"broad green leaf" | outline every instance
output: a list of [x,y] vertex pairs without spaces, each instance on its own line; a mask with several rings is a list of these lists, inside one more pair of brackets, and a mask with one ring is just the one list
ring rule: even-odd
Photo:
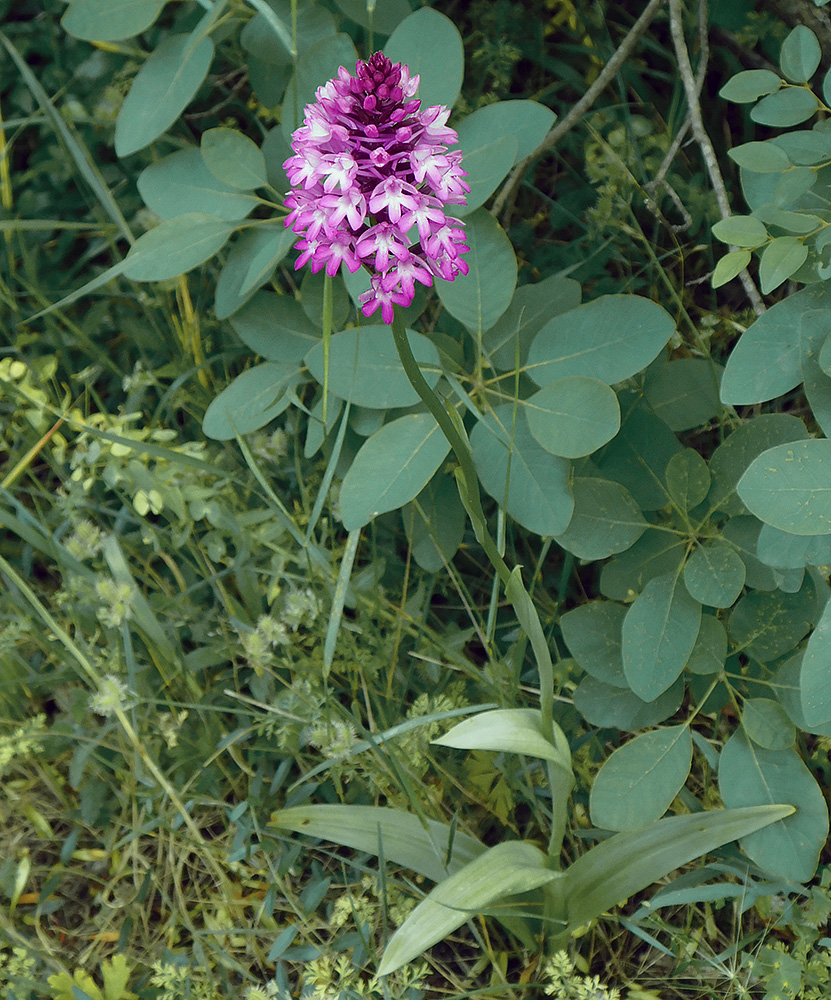
[[599,380],[582,376],[567,376],[546,384],[539,391],[523,402],[526,418],[533,437],[550,453],[567,458],[579,458],[590,454],[611,440],[620,428],[620,409],[616,395],[610,387]]
[[656,698],[671,686],[683,669],[692,651],[699,631],[701,618],[701,605],[691,597],[678,574],[668,574],[651,579],[627,612],[622,629],[622,650],[624,671],[628,685],[637,696],[648,701]]
[[831,433],[831,379],[821,366],[822,351],[828,339],[831,328],[831,312],[824,310],[805,311],[801,320],[801,341],[802,373],[804,381],[804,392],[816,420],[827,438]]
[[712,483],[707,499],[708,507],[733,515],[743,514],[746,509],[740,500],[736,491],[739,481],[754,459],[769,449],[781,444],[807,439],[808,433],[802,420],[789,414],[764,414],[742,424],[717,447],[710,460],[709,467]]
[[147,207],[164,219],[172,219],[183,214],[203,213],[228,221],[242,220],[258,205],[257,198],[242,193],[218,181],[208,170],[198,148],[190,147],[171,154],[147,166],[139,175],[137,181],[138,190]]
[[156,228],[142,235],[131,247],[125,259],[123,274],[133,281],[160,281],[176,277],[189,271],[214,256],[221,248],[234,230],[234,224],[218,218],[200,213],[190,213],[166,221]]
[[[384,326],[367,326],[346,330],[331,337],[329,351],[328,391],[339,398],[346,399],[361,407],[383,409],[412,406],[419,402],[420,398],[404,372],[395,345],[391,328]],[[431,387],[435,386],[440,376],[439,357],[438,350],[428,338],[412,331],[407,331],[409,344],[426,380]],[[319,341],[306,356],[305,365],[322,386],[325,378],[324,349],[323,341]]]
[[750,112],[751,119],[758,124],[783,128],[799,124],[814,116],[819,108],[819,103],[813,92],[800,88],[795,87],[783,89],[763,98]]
[[760,592],[756,591],[745,594],[731,613],[728,626],[731,638],[737,649],[763,662],[771,661],[790,652],[810,630],[813,623],[812,619],[815,608],[815,593],[813,585],[808,584],[795,594],[788,594],[780,591]]
[[706,462],[694,449],[686,448],[671,457],[666,468],[666,482],[669,495],[680,511],[686,513],[703,502],[709,490],[711,481]]
[[263,240],[251,245],[251,251],[248,261],[248,266],[243,277],[239,291],[239,296],[246,296],[260,287],[271,278],[277,266],[286,256],[293,247],[296,237],[291,231],[279,225],[267,225],[261,227],[267,235]]
[[398,25],[384,47],[384,54],[395,63],[401,63],[409,67],[411,77],[418,74],[420,81],[417,97],[422,101],[422,109],[437,105],[452,108],[460,93],[464,69],[464,56],[462,38],[452,21],[439,11],[424,6],[412,14]]
[[722,532],[723,541],[730,543],[742,558],[746,568],[746,585],[750,588],[762,591],[778,590],[779,582],[775,571],[761,562],[756,555],[759,536],[762,525],[758,518],[747,516],[734,516],[726,523]]
[[[216,284],[214,309],[218,319],[227,319],[249,301],[257,289],[249,286],[245,293],[241,292],[244,285],[248,286],[248,275],[252,261],[269,248],[274,246],[276,235],[273,226],[262,227],[258,226],[246,229],[238,235],[230,249]],[[295,234],[291,234],[292,242]]]
[[720,89],[719,96],[726,100],[738,103],[751,103],[766,95],[774,93],[781,87],[782,81],[778,75],[768,70],[746,70],[736,74]]
[[[788,156],[784,149],[771,141],[765,142],[752,141],[730,149],[727,154],[740,166],[746,170],[757,173],[778,173],[788,170],[791,166]],[[714,235],[725,242],[734,242],[740,246],[755,246],[759,243],[743,243],[736,240],[727,240],[716,232],[717,227],[731,228],[736,224],[729,219],[718,223],[713,228]],[[759,242],[765,242],[766,234]],[[753,217],[742,217],[748,219]]]
[[78,39],[86,41],[114,42],[133,37],[149,28],[155,21],[167,0],[73,0],[61,18],[61,25],[67,33]]
[[[437,277],[433,284],[444,307],[473,333],[483,332],[493,326],[509,306],[516,285],[517,267],[515,255],[508,237],[491,214],[481,208],[465,219],[465,237],[470,249],[464,256],[469,266],[469,273],[449,282]],[[423,12],[430,12],[428,8],[423,8]]]
[[[305,312],[317,329],[322,329],[323,321],[323,310],[324,290],[327,277],[323,272],[312,273],[308,268],[300,286],[300,301]],[[336,275],[331,281],[332,307],[332,318],[333,330],[343,329],[350,311],[350,300],[343,281],[340,275]]]
[[738,215],[727,218],[716,223],[712,228],[713,235],[722,242],[751,249],[760,246],[768,240],[768,233],[763,223],[754,216],[744,215]]
[[804,656],[804,652],[799,652],[784,663],[777,672],[771,683],[772,690],[782,705],[790,719],[800,731],[823,736],[831,736],[831,721],[814,725],[809,725],[805,718],[802,707],[801,686],[801,672]]
[[367,0],[336,0],[337,5],[342,12],[364,28],[370,28],[370,15],[368,11],[372,10],[372,27],[374,31],[389,36],[401,22],[413,12],[408,0],[384,0],[380,3],[373,4]]
[[769,805],[752,808],[719,810],[662,819],[643,830],[616,834],[587,851],[566,871],[562,891],[568,901],[569,930],[574,930],[673,871],[731,841],[748,835],[792,813],[794,807],[786,805]]
[[[448,733],[431,741],[436,745],[461,749],[474,749],[518,753],[550,761],[567,770],[571,769],[571,760],[565,758],[558,748],[543,735],[542,723],[538,709],[498,709],[479,713],[456,724]],[[566,740],[563,734],[561,743]]]
[[697,547],[684,569],[684,583],[691,596],[699,603],[714,607],[723,608],[730,607],[740,595],[746,579],[746,567],[740,555],[729,545],[722,542],[715,542]]
[[[822,226],[822,222],[818,216],[805,213],[784,210],[775,205],[763,206],[757,210],[758,217],[767,225],[780,228],[791,234],[804,235],[813,232]],[[806,170],[813,178],[817,175],[812,171]],[[797,240],[796,242],[803,246],[807,244]],[[805,192],[800,190],[800,194]]]
[[340,497],[342,520],[347,531],[352,531],[365,525],[378,515],[401,507],[416,497],[435,473],[448,453],[450,446],[432,415],[428,413],[414,413],[400,417],[385,425],[366,440],[358,452],[343,480]]
[[421,901],[393,935],[385,949],[377,975],[387,975],[413,959],[444,938],[474,915],[480,913],[493,903],[507,897],[534,889],[563,876],[549,868],[546,856],[531,844],[519,841],[508,841],[491,848],[464,868],[443,880],[426,898]]
[[556,115],[545,105],[532,100],[507,100],[485,105],[463,119],[457,127],[458,144],[464,152],[466,169],[469,149],[478,148],[497,138],[507,136],[515,137],[518,142],[515,162],[519,162],[532,154],[542,142],[556,119]]
[[114,140],[116,155],[125,157],[147,146],[171,126],[191,101],[206,77],[214,56],[214,47],[210,38],[206,37],[197,42],[188,34],[171,34],[164,38],[149,57],[135,78],[116,119]]
[[280,810],[271,814],[270,826],[327,840],[361,851],[383,856],[386,860],[408,868],[435,882],[463,869],[468,863],[486,852],[487,848],[476,839],[457,830],[452,833],[448,825],[428,819],[423,824],[417,816],[393,808],[358,805],[308,805]]
[[673,534],[648,528],[641,537],[627,550],[604,565],[601,571],[600,584],[601,593],[610,599],[630,602],[641,592],[648,581],[654,577],[665,574],[679,572],[686,553],[685,540]]
[[559,545],[579,558],[589,560],[602,559],[630,548],[645,531],[647,524],[630,493],[618,482],[592,477],[578,477],[573,480],[574,513],[565,531],[555,537]]
[[689,774],[692,755],[692,742],[688,726],[684,724],[641,734],[613,752],[596,774],[590,795],[590,813],[593,824],[603,829],[619,831],[642,829],[662,817],[684,784]]
[[723,800],[729,808],[744,807],[772,803],[790,803],[796,811],[763,830],[742,837],[741,846],[753,861],[764,869],[782,878],[804,883],[815,874],[819,854],[828,836],[828,814],[823,795],[810,772],[794,750],[770,750],[752,745],[743,731],[739,728],[727,742],[721,753],[718,772],[719,788]]
[[464,158],[465,179],[470,188],[464,205],[453,205],[453,212],[458,218],[463,218],[485,203],[505,177],[516,159],[517,141],[515,136],[503,135],[476,147],[469,142]]
[[681,704],[685,690],[684,679],[680,678],[666,691],[651,702],[645,702],[630,690],[613,686],[590,676],[583,679],[574,693],[574,705],[588,723],[599,728],[614,728],[624,731],[633,731],[655,725],[675,715]]
[[658,354],[673,334],[675,325],[668,313],[655,302],[635,295],[607,295],[577,307],[550,320],[537,335],[531,346],[528,359],[527,373],[540,386],[569,375],[577,375],[600,379],[610,385],[624,380],[644,369]]
[[814,32],[804,25],[797,25],[788,35],[783,42],[780,52],[780,67],[785,77],[793,83],[802,84],[808,82],[815,73],[819,66],[822,55],[820,45]]
[[805,261],[808,255],[808,247],[796,237],[790,236],[774,238],[762,251],[759,270],[760,285],[763,293],[767,295],[793,275]]
[[811,535],[831,533],[831,442],[827,439],[810,439],[780,445],[760,454],[750,465],[738,483],[738,494],[749,510],[764,522],[794,534]]
[[722,402],[733,405],[747,405],[765,401],[787,393],[802,381],[800,346],[800,320],[805,312],[828,304],[821,288],[808,288],[791,295],[771,307],[749,327],[733,348],[727,363],[721,386]]
[[289,296],[268,292],[259,292],[231,317],[231,325],[244,344],[266,360],[290,364],[299,364],[313,346],[321,341],[320,333],[309,320],[299,303]]
[[462,541],[467,521],[455,481],[450,475],[436,474],[414,501],[402,508],[402,518],[407,535],[412,547],[413,557],[421,568],[429,572],[437,572],[452,560]]
[[785,150],[791,162],[796,165],[814,165],[827,159],[831,153],[831,137],[828,133],[814,129],[801,129],[778,135],[772,141]]
[[625,486],[642,510],[657,510],[667,505],[669,498],[665,483],[666,468],[673,455],[681,451],[681,445],[668,426],[633,394],[621,394],[620,400],[623,417],[620,432],[594,459],[604,478],[613,479]]
[[543,536],[558,535],[567,527],[575,507],[569,482],[570,462],[545,451],[532,437],[520,407],[513,430],[513,405],[506,404],[479,421],[470,436],[476,470],[484,488],[516,520],[527,529]]
[[616,688],[626,688],[627,684],[623,669],[621,645],[623,621],[627,610],[625,606],[615,602],[602,600],[589,602],[563,614],[560,621],[563,638],[571,654],[585,672],[596,679]]
[[325,37],[301,54],[297,60],[294,73],[286,90],[282,107],[281,128],[286,141],[290,142],[292,133],[303,123],[306,106],[315,102],[315,90],[337,76],[339,67],[343,66],[353,74],[357,60],[357,54],[352,41],[347,35],[341,33]]
[[829,599],[821,617],[808,642],[803,658],[800,676],[801,706],[806,723],[811,726],[823,725],[831,721],[831,599]]
[[756,745],[769,750],[784,750],[793,746],[795,735],[795,728],[780,703],[771,699],[751,698],[744,702],[742,712],[742,724],[746,734]]
[[[274,67],[283,67],[292,65],[293,16],[291,0],[249,0],[258,10],[258,14],[246,24],[240,35],[240,43],[254,59],[262,61],[273,72]],[[310,48],[322,40],[336,33],[334,16],[329,10],[317,3],[295,4],[297,54],[301,56]],[[346,66],[352,71],[355,66]]]
[[508,371],[515,370],[518,352],[520,366],[525,365],[531,343],[544,324],[555,316],[573,309],[580,304],[581,295],[580,285],[572,279],[555,275],[534,284],[523,285],[516,289],[510,304],[496,323],[483,336],[483,346],[492,364],[499,369]]
[[701,359],[685,358],[671,361],[660,367],[651,366],[647,373],[644,388],[645,397],[653,411],[676,433],[704,425],[720,414],[719,387],[723,369],[717,364]]
[[300,373],[296,365],[268,362],[256,366],[242,373],[211,402],[204,415],[202,429],[206,436],[218,440],[227,440],[259,429],[290,406],[290,391],[298,383]]
[[793,534],[766,524],[761,527],[757,544],[757,554],[760,560],[769,566],[783,570],[798,569],[807,565],[822,566],[831,563],[831,535],[806,536]]
[[726,630],[720,619],[708,614],[703,614],[698,636],[685,668],[692,674],[706,675],[719,672],[723,669],[726,659],[728,642]]
[[265,159],[259,147],[249,138],[237,130],[224,127],[216,127],[208,130],[202,134],[200,141],[201,154],[209,172],[221,183],[238,190],[249,191],[267,185],[267,180]]
[[752,256],[749,250],[738,250],[729,253],[720,258],[716,265],[711,282],[713,289],[718,288],[732,280],[742,272],[750,262]]

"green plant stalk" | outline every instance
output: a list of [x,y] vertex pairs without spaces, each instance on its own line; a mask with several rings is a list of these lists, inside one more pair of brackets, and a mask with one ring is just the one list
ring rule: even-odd
[[322,421],[325,429],[327,417],[327,411],[329,375],[330,345],[332,330],[333,305],[332,286],[332,279],[327,273],[324,278],[322,317],[324,372],[322,411]]
[[[559,746],[553,723],[553,666],[536,609],[525,588],[518,567],[512,573],[487,529],[479,488],[479,484],[469,443],[460,418],[454,409],[447,408],[426,382],[412,353],[401,316],[396,310],[391,327],[399,358],[410,383],[435,419],[450,444],[459,464],[456,474],[461,499],[470,518],[476,536],[503,584],[523,629],[529,637],[536,659],[540,682],[540,712],[544,736],[553,744]],[[552,864],[558,868],[565,833],[568,798],[573,784],[573,774],[551,763],[548,774],[552,798],[552,825],[548,848]]]

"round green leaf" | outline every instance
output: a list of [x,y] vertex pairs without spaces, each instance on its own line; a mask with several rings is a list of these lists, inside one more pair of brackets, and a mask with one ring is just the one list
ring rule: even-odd
[[267,179],[265,159],[261,150],[251,139],[236,130],[223,127],[216,127],[208,130],[202,134],[200,142],[201,154],[209,172],[221,183],[231,188],[243,191],[248,191],[267,185]]
[[291,402],[289,390],[297,384],[300,374],[297,366],[271,363],[258,365],[242,373],[211,402],[204,415],[202,429],[206,436],[218,440],[229,440],[260,428],[286,409]]
[[751,859],[762,868],[780,877],[798,882],[805,882],[814,875],[819,855],[828,835],[828,813],[822,793],[810,772],[794,750],[770,750],[754,745],[740,728],[728,741],[720,756],[718,775],[720,793],[727,808],[779,803],[792,805],[797,809],[794,814],[742,839],[740,845]]
[[666,469],[666,480],[668,493],[680,511],[687,512],[704,501],[710,486],[710,475],[705,461],[695,450],[687,448],[673,455],[668,462]]
[[268,360],[289,364],[299,364],[314,345],[320,342],[321,334],[309,320],[299,303],[291,297],[270,292],[259,292],[232,316],[231,325],[244,344],[255,353]]
[[726,660],[728,641],[726,629],[720,620],[713,615],[703,614],[698,637],[685,667],[691,674],[704,675],[718,673],[723,669]]
[[752,462],[738,483],[738,494],[749,510],[764,522],[794,534],[803,535],[831,534],[831,442],[827,439],[810,439],[780,445],[765,452]]
[[746,577],[746,567],[741,557],[732,547],[724,543],[717,542],[698,547],[686,564],[684,570],[684,583],[691,596],[699,603],[714,607],[725,608],[732,606],[741,593]]
[[721,98],[737,103],[751,103],[763,96],[774,93],[780,88],[782,81],[778,75],[768,70],[748,70],[737,73],[723,86],[719,93]]
[[384,48],[385,55],[391,60],[408,66],[411,76],[418,75],[420,80],[417,96],[421,99],[423,108],[439,105],[452,108],[459,96],[464,70],[464,56],[462,38],[452,21],[438,11],[428,7],[422,7],[404,20],[397,26]]
[[[331,336],[329,348],[328,392],[362,407],[378,409],[412,406],[421,400],[403,370],[395,345],[391,328],[384,325],[350,329]],[[427,382],[432,388],[438,382],[440,371],[438,350],[428,338],[412,331],[407,331],[409,344]],[[315,379],[323,386],[326,374],[323,342],[319,341],[306,356],[305,364]]]
[[558,535],[565,530],[572,516],[574,505],[569,479],[570,462],[547,452],[533,438],[520,409],[512,434],[513,406],[507,403],[480,420],[471,432],[471,442],[476,469],[485,490],[517,521],[529,530],[544,536]]
[[565,613],[559,620],[563,638],[571,654],[585,672],[598,680],[617,688],[627,688],[627,683],[623,671],[621,647],[622,627],[627,609],[624,605],[615,602],[602,600],[589,602]]
[[171,219],[181,215],[199,212],[229,221],[242,220],[257,206],[257,199],[247,194],[242,194],[218,181],[208,170],[198,148],[192,147],[171,154],[151,164],[142,171],[137,180],[138,190],[147,207],[164,219]]
[[809,725],[804,716],[802,708],[801,691],[801,671],[804,654],[800,652],[786,661],[778,670],[772,682],[773,690],[789,717],[797,729],[809,733],[824,736],[831,736],[831,721],[823,724]]
[[437,277],[434,282],[436,291],[444,307],[473,333],[485,331],[494,325],[510,304],[516,284],[517,272],[516,258],[509,239],[494,217],[484,209],[479,209],[465,219],[465,237],[470,249],[464,256],[469,266],[469,274],[457,276],[452,282]]
[[149,28],[155,21],[167,0],[73,0],[61,18],[61,25],[66,32],[76,38],[85,41],[114,42],[133,37]]
[[641,537],[627,550],[604,565],[600,577],[600,590],[603,595],[613,600],[630,601],[639,594],[650,579],[663,574],[680,572],[686,553],[685,541],[674,534],[648,528]]
[[397,509],[415,498],[427,484],[446,457],[450,446],[432,415],[428,413],[414,413],[400,417],[385,425],[366,440],[358,452],[344,478],[340,495],[342,521],[348,532],[364,526],[379,514]]
[[811,629],[815,610],[815,595],[813,586],[809,584],[793,595],[777,590],[765,592],[754,591],[744,595],[731,613],[728,626],[731,638],[738,649],[762,662],[769,662],[792,651]]
[[632,691],[619,689],[590,676],[583,679],[574,693],[574,705],[588,723],[599,728],[615,728],[625,731],[632,731],[657,724],[674,715],[681,704],[685,689],[683,679],[679,678],[670,688],[651,702],[646,702],[637,697]]
[[721,220],[712,227],[712,231],[715,237],[725,243],[741,247],[754,248],[766,242],[768,238],[768,233],[763,223],[753,216],[743,215],[737,215]]
[[660,367],[653,365],[648,369],[644,387],[645,397],[653,411],[675,432],[685,431],[705,424],[720,414],[719,385],[724,370],[713,362],[702,359],[685,358],[671,361]]
[[822,54],[820,45],[814,32],[804,25],[798,25],[788,35],[783,42],[780,52],[780,67],[785,77],[792,82],[798,84],[807,83],[814,74],[819,66]]
[[173,278],[185,273],[214,256],[224,244],[234,229],[233,224],[211,216],[192,212],[166,221],[156,228],[142,235],[131,247],[125,259],[123,273],[128,279],[138,281],[159,281]]
[[593,477],[579,478],[573,480],[574,513],[565,531],[556,537],[557,544],[580,559],[591,560],[602,559],[630,548],[645,531],[647,524],[629,491],[617,482]]
[[603,829],[619,831],[641,829],[659,819],[666,811],[686,781],[690,768],[692,753],[692,742],[688,726],[680,725],[642,734],[613,752],[597,773],[590,795],[590,813],[593,824]]
[[771,750],[784,750],[794,745],[795,729],[780,703],[770,699],[755,698],[744,701],[742,715],[742,724],[747,735],[756,745]]
[[[788,170],[791,166],[788,155],[782,147],[772,141],[764,142],[752,141],[733,148],[728,151],[728,155],[741,167],[755,173],[778,173]],[[716,225],[720,225],[731,220],[724,220]],[[715,234],[715,225],[713,230]]]
[[191,34],[172,34],[164,38],[149,57],[135,78],[116,119],[114,140],[116,155],[124,157],[145,147],[169,128],[191,101],[207,75],[214,55],[214,45],[207,36],[195,44]]
[[412,547],[413,557],[421,568],[429,572],[438,572],[452,559],[462,542],[467,520],[455,480],[449,475],[436,474],[413,502],[402,509],[402,518],[406,533]]
[[811,118],[818,111],[819,103],[814,94],[801,88],[785,88],[762,99],[751,111],[750,116],[753,121],[759,124],[777,127],[787,127],[799,124]]
[[675,325],[668,313],[656,302],[634,295],[607,295],[555,317],[544,326],[532,343],[529,354],[527,373],[540,386],[569,375],[579,375],[598,379],[610,385],[624,380],[645,368],[657,355],[674,333]]
[[516,289],[510,304],[494,326],[489,329],[483,337],[483,348],[488,354],[490,362],[498,369],[510,371],[516,369],[518,353],[520,367],[525,365],[531,343],[542,327],[555,316],[573,309],[581,303],[581,289],[579,283],[572,279],[553,275],[537,283],[524,285]]
[[761,290],[765,294],[769,294],[790,277],[802,266],[808,255],[808,247],[796,237],[790,236],[774,238],[764,249],[761,256],[759,272]]
[[667,574],[650,580],[628,611],[622,629],[623,642],[622,647],[625,677],[632,691],[639,697],[647,701],[654,699],[671,687],[684,668],[695,644],[701,622],[701,605],[691,597],[678,574]]
[[737,250],[724,255],[717,263],[713,273],[711,284],[714,289],[720,287],[740,274],[750,262],[752,256],[749,250]]
[[812,726],[823,725],[831,722],[831,680],[829,676],[829,664],[831,660],[831,599],[829,599],[821,617],[808,642],[802,663],[800,678],[800,702],[806,723]]
[[579,376],[567,376],[546,384],[543,388],[524,402],[525,413],[531,432],[537,441],[550,453],[569,458],[578,458],[591,454],[614,437],[620,426],[620,410],[616,395],[608,385],[596,379]]

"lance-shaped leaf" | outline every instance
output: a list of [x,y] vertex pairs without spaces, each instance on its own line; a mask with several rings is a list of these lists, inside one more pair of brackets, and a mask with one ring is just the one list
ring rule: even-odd
[[677,868],[729,842],[751,834],[796,812],[791,805],[765,805],[745,808],[712,811],[662,819],[643,830],[616,834],[585,853],[566,872],[562,884],[556,887],[567,899],[569,926],[564,938],[576,929]]
[[548,760],[566,769],[571,768],[570,753],[567,757],[561,748],[568,745],[564,734],[559,731],[558,747],[551,743],[543,734],[540,712],[536,709],[503,709],[483,712],[458,724],[443,736],[433,740],[433,744],[462,749],[478,749],[513,752]]
[[391,938],[384,952],[378,971],[379,976],[389,974],[416,957],[456,929],[470,917],[481,912],[497,900],[535,889],[564,875],[548,868],[548,859],[539,849],[530,844],[514,841],[499,844],[439,884],[413,911]]

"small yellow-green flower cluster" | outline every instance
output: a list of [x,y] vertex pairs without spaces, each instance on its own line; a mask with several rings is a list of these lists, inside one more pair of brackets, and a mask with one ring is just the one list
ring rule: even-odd
[[39,745],[41,736],[45,728],[46,716],[39,714],[25,721],[7,737],[0,737],[0,774],[2,774],[12,761],[32,753]]
[[544,965],[542,977],[545,982],[544,993],[558,1000],[620,1000],[620,989],[604,986],[598,976],[585,976],[575,973],[575,965],[569,958],[566,951],[559,951]]

